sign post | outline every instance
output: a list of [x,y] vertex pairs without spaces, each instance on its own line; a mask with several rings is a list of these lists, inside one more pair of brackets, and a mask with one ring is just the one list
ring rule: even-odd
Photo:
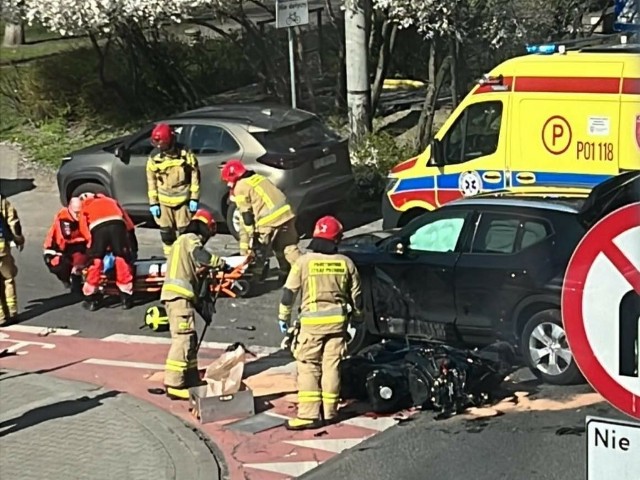
[[294,39],[292,29],[297,26],[306,25],[309,23],[309,17],[308,0],[276,0],[276,28],[287,28],[288,34],[290,72],[291,94],[291,103],[293,108],[297,108],[295,76],[295,62]]
[[[573,357],[581,371],[592,387],[612,405],[636,420],[640,420],[640,203],[634,203],[621,208],[606,216],[588,231],[575,250],[567,268],[563,286],[561,308],[564,326]],[[588,480],[614,478],[618,480],[637,480],[640,470],[640,423],[587,417]]]

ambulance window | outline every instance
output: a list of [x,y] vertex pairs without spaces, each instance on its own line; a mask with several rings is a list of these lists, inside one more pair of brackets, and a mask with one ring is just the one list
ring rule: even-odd
[[489,101],[473,104],[466,108],[443,139],[444,153],[446,164],[460,164],[481,157],[493,154],[497,149],[501,124],[502,110],[502,101]]

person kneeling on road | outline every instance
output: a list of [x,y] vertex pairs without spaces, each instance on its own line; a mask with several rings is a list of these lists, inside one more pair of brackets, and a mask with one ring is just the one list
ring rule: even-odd
[[284,426],[290,430],[300,430],[318,428],[337,419],[340,384],[339,366],[346,352],[346,333],[349,311],[359,317],[361,309],[361,286],[359,274],[352,260],[345,256],[337,253],[337,245],[342,237],[343,227],[335,217],[327,216],[318,220],[307,252],[294,263],[286,281],[279,309],[279,322],[282,333],[290,331],[292,309],[297,293],[301,293],[299,332],[293,340],[292,351],[296,361],[298,376],[298,410],[297,417],[288,421]]
[[[231,160],[224,165],[221,171],[221,178],[231,189],[237,208],[242,213],[243,224],[259,242],[258,248],[268,250],[272,248],[279,265],[281,281],[285,279],[292,265],[301,254],[298,245],[298,235],[295,225],[295,215],[284,194],[267,178],[246,168],[240,160]],[[257,245],[253,245],[250,249],[254,249]],[[261,272],[255,272],[260,276]]]
[[148,192],[150,211],[159,227],[164,254],[168,255],[172,244],[190,222],[192,214],[198,209],[200,190],[200,174],[198,161],[195,155],[177,142],[175,133],[169,124],[161,123],[156,125],[151,134],[152,145],[156,148],[148,159],[146,167]]
[[133,285],[133,266],[137,253],[138,246],[135,231],[135,226],[129,216],[115,200],[104,195],[88,193],[81,195],[82,205],[79,217],[79,230],[88,243],[89,266],[83,288],[83,293],[85,297],[84,307],[93,312],[100,307],[101,294],[99,290],[103,272],[103,260],[110,251],[115,258],[114,266],[117,286],[121,293],[122,309],[128,309],[132,307]]
[[72,293],[82,293],[82,272],[88,261],[87,252],[87,241],[80,232],[79,225],[79,215],[82,203],[79,198],[74,197],[70,199],[68,207],[62,208],[56,215],[44,243],[44,260],[50,272],[54,274],[63,284],[67,288],[71,288]]
[[5,196],[0,193],[0,325],[7,325],[16,322],[18,318],[18,305],[15,281],[18,271],[16,264],[11,251],[11,243],[15,244],[19,251],[23,250],[25,242],[25,238],[22,231],[21,223],[16,210]]
[[179,236],[173,245],[168,256],[166,272],[160,298],[164,305],[168,315],[172,341],[166,360],[164,382],[167,395],[173,399],[189,399],[188,389],[200,383],[197,367],[197,337],[195,329],[195,308],[201,275],[207,275],[210,268],[228,271],[229,268],[223,259],[208,252],[204,246],[209,239],[216,234],[216,224],[210,212],[200,209],[195,213],[183,234]]

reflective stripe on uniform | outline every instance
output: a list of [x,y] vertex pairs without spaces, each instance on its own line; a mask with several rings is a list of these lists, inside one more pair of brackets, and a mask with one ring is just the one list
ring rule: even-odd
[[188,322],[179,322],[178,327],[179,329],[184,330],[190,329],[190,323]]
[[255,224],[260,227],[272,222],[285,215],[291,212],[291,208],[289,204],[284,204],[286,205],[282,206],[262,217]]
[[158,198],[160,202],[165,205],[173,207],[178,206],[186,202],[190,198],[189,187],[185,185],[180,191],[176,192],[171,192],[160,189],[158,192]]
[[339,395],[335,393],[323,392],[322,393],[322,401],[325,403],[337,403],[339,399]]
[[156,190],[148,190],[148,196],[151,202],[155,202],[158,196],[158,191]]
[[311,300],[307,307],[311,313],[315,313],[317,310],[317,288],[316,279],[310,275],[308,278],[308,289],[309,293],[308,295]]
[[319,325],[340,324],[346,322],[347,318],[345,315],[330,315],[326,316],[300,316],[300,325]]
[[165,170],[169,168],[174,167],[182,166],[185,162],[185,158],[178,158],[176,159],[167,159],[160,162],[154,161],[147,164],[148,169],[154,172]]
[[322,398],[322,393],[319,391],[298,391],[298,401],[301,403],[305,403],[320,402]]
[[187,368],[187,362],[173,360],[167,359],[165,363],[165,369],[169,371],[180,372],[184,372]]
[[187,299],[193,299],[195,296],[192,286],[188,281],[176,278],[180,259],[178,255],[171,248],[170,259],[170,263],[168,267],[163,286],[163,289],[177,294]]
[[[263,226],[276,220],[280,217],[285,215],[291,212],[291,207],[286,203],[275,205],[272,200],[260,185],[260,184],[267,179],[261,175],[254,175],[248,179],[249,185],[253,187],[256,193],[264,203],[268,211],[255,221],[257,227]],[[242,202],[242,200],[236,200],[238,201]]]

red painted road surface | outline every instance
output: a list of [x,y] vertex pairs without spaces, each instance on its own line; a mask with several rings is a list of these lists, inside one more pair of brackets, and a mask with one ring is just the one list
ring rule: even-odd
[[[10,329],[0,329],[0,349],[13,348],[19,355],[0,358],[0,367],[49,374],[57,377],[91,383],[110,389],[126,392],[196,425],[211,438],[223,453],[232,479],[265,480],[277,480],[296,477],[327,460],[341,451],[354,446],[363,440],[393,425],[395,421],[390,418],[357,417],[344,423],[327,427],[319,431],[291,432],[279,427],[256,434],[248,434],[227,429],[224,422],[202,424],[189,413],[188,402],[168,400],[164,395],[152,395],[146,389],[163,386],[161,372],[168,346],[163,344],[128,343],[76,337],[17,332]],[[265,402],[256,397],[256,409],[290,417],[295,415],[295,407],[290,396],[270,400],[270,406],[261,407]],[[200,368],[204,368],[223,351],[203,347],[199,356]],[[325,431],[317,437],[313,435]]]

